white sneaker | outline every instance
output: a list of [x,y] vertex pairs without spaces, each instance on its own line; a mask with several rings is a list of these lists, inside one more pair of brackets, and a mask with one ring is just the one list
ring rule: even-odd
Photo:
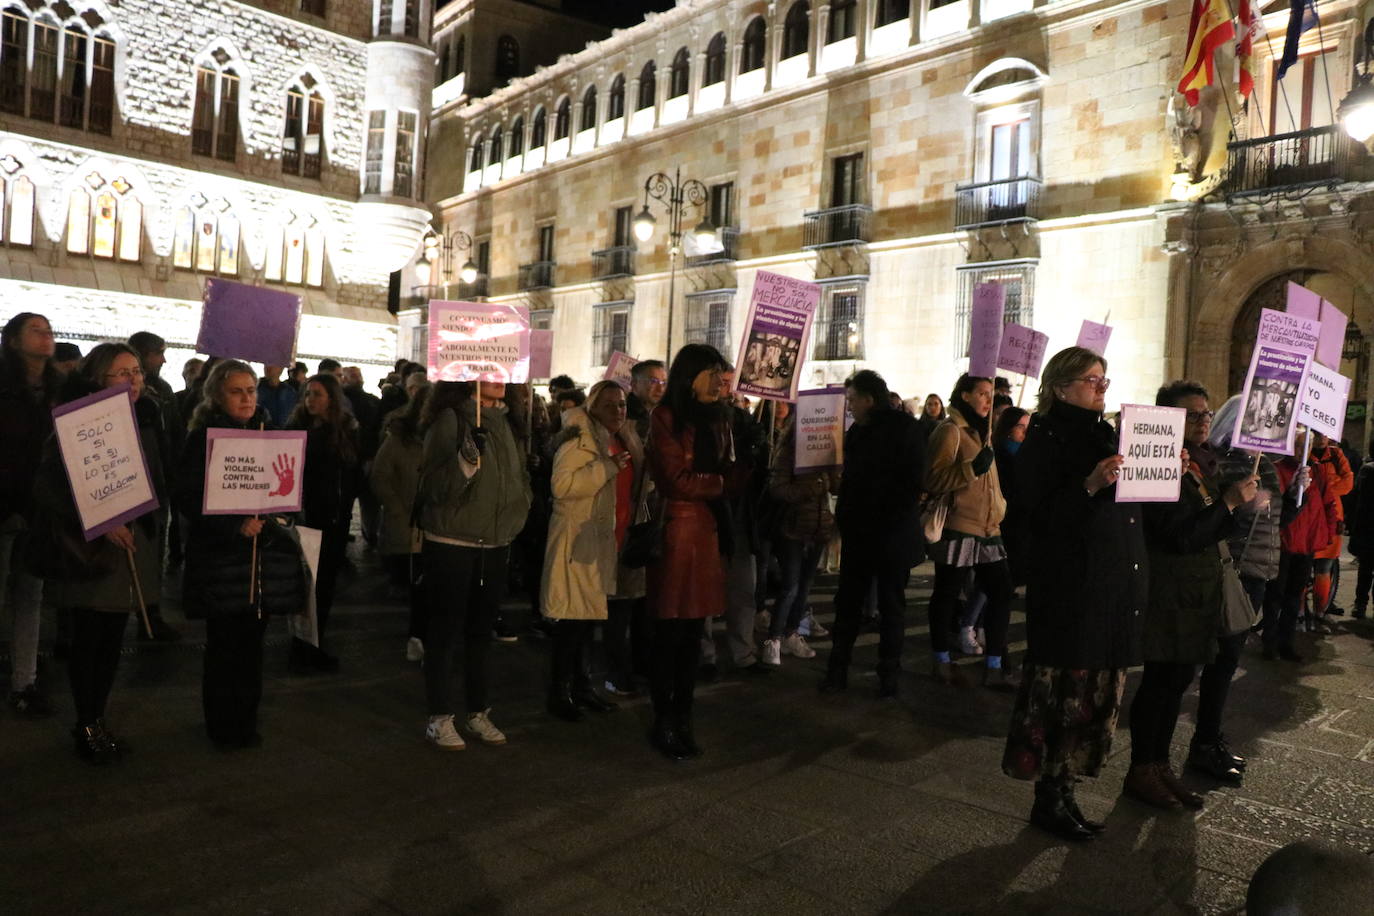
[[812,658],[816,656],[816,652],[810,648],[805,639],[800,633],[794,633],[788,636],[784,642],[782,647],[785,653],[798,658]]
[[830,631],[823,626],[809,613],[806,619],[809,621],[809,636],[813,638],[822,639],[826,638],[830,636]]
[[458,751],[465,749],[465,743],[454,727],[452,715],[430,716],[426,730],[426,740],[443,750]]
[[483,743],[489,745],[502,745],[507,742],[507,738],[491,721],[489,717],[490,709],[468,715],[465,724],[466,730],[473,734]]
[[407,641],[405,653],[405,657],[408,662],[422,662],[424,658],[424,646],[422,641],[418,638],[414,637],[410,637]]
[[983,648],[979,645],[972,627],[961,627],[959,635],[960,652],[965,655],[979,655],[983,654]]
[[763,664],[773,666],[779,666],[781,663],[781,643],[779,639],[770,639],[763,640],[762,647],[762,659]]

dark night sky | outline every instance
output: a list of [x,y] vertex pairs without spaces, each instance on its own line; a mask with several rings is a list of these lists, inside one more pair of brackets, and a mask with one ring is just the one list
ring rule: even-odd
[[564,0],[563,9],[570,14],[615,27],[630,26],[641,22],[646,12],[667,10],[674,5],[673,0]]

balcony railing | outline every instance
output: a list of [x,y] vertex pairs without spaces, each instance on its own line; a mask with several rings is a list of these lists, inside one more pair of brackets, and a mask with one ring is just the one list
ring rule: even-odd
[[739,230],[735,228],[724,227],[719,230],[719,240],[723,246],[721,251],[691,256],[686,259],[686,265],[691,266],[700,266],[717,263],[737,261],[738,257]]
[[631,246],[617,246],[610,248],[592,252],[593,262],[593,275],[595,280],[601,280],[631,276],[635,274],[634,263],[635,249]]
[[959,230],[1015,222],[1032,221],[1039,218],[1041,182],[1039,178],[1024,176],[959,186],[956,188],[955,229]]
[[554,287],[554,261],[538,261],[519,266],[518,281],[518,290],[525,291],[546,289]]
[[485,299],[488,295],[488,276],[479,276],[472,284],[460,282],[458,286],[458,298],[462,301],[469,301],[477,299]]
[[1227,175],[1223,186],[1227,197],[1240,197],[1324,186],[1332,188],[1346,180],[1360,180],[1371,172],[1369,161],[1360,148],[1339,125],[1331,125],[1276,135],[1228,143]]
[[811,249],[843,245],[862,244],[869,241],[869,220],[872,209],[866,205],[855,204],[804,213],[804,248]]

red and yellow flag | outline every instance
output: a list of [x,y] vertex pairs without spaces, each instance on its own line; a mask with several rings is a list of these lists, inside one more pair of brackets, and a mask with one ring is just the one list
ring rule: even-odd
[[1185,56],[1183,76],[1178,85],[1178,91],[1182,93],[1190,107],[1198,104],[1200,88],[1214,83],[1214,53],[1221,45],[1235,37],[1235,26],[1228,12],[1226,0],[1194,0],[1191,17],[1188,41]]
[[1242,99],[1247,98],[1254,91],[1258,74],[1258,62],[1255,56],[1255,43],[1266,34],[1262,15],[1258,7],[1258,0],[1239,0],[1238,19],[1238,36],[1236,46],[1236,56],[1239,70],[1238,81],[1239,93]]

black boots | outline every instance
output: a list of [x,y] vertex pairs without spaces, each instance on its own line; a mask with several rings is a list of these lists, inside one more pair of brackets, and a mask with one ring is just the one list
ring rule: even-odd
[[1192,743],[1186,765],[1193,770],[1230,785],[1239,786],[1243,782],[1244,761],[1229,752],[1222,738],[1214,743]]
[[559,620],[553,623],[553,644],[551,648],[551,681],[547,702],[547,711],[555,717],[570,722],[580,721],[584,716],[573,698],[573,687],[574,671],[581,653],[580,632],[576,622]]
[[97,765],[105,765],[118,759],[120,750],[101,722],[98,720],[90,725],[73,727],[74,750],[80,758]]
[[549,689],[546,707],[550,715],[568,722],[577,722],[583,720],[583,714],[572,699],[567,681],[560,683],[554,683]]
[[1030,818],[1031,823],[1061,838],[1076,841],[1092,840],[1097,833],[1074,815],[1068,804],[1073,803],[1073,810],[1078,806],[1072,800],[1072,783],[1062,784],[1041,780],[1035,784],[1035,799]]
[[674,761],[683,761],[688,759],[693,755],[682,742],[674,726],[674,721],[672,716],[661,713],[656,713],[650,736],[650,744],[667,758]]
[[818,686],[818,690],[825,694],[841,692],[847,690],[847,668],[841,667],[830,667]]
[[1096,834],[1104,832],[1106,828],[1105,824],[1090,820],[1085,816],[1077,804],[1074,793],[1075,782],[1071,780],[1060,785],[1060,792],[1065,808],[1077,822],[1090,832]]

